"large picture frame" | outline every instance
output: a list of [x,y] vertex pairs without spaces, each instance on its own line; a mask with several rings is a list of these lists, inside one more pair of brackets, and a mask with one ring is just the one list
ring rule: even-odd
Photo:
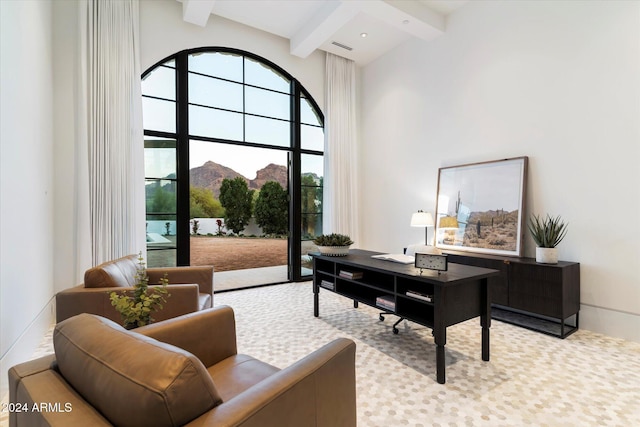
[[436,213],[435,246],[444,250],[464,251],[522,257],[523,247],[524,208],[526,197],[526,189],[528,156],[439,168]]

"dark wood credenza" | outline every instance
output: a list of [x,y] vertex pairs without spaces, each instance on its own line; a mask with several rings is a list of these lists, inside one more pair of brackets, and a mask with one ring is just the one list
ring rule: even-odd
[[558,337],[565,338],[577,330],[579,326],[580,292],[580,263],[561,261],[556,264],[539,264],[532,258],[519,258],[460,252],[446,251],[450,263],[455,263],[499,270],[501,275],[488,278],[492,303],[492,318]]

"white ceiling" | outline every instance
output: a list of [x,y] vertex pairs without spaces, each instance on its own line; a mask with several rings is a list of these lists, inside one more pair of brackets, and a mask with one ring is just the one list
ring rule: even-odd
[[[291,54],[304,58],[318,48],[353,60],[359,65],[365,65],[411,37],[429,41],[445,32],[446,16],[465,4],[469,0],[176,0],[182,3],[184,21],[206,27],[210,14],[216,15],[289,39]],[[334,42],[352,49],[337,46]],[[368,37],[362,37],[361,33],[366,33]]]

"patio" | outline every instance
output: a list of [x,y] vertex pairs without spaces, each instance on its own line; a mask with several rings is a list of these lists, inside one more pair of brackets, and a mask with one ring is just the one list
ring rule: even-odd
[[[191,236],[191,265],[213,265],[215,270],[214,287],[216,291],[244,288],[264,284],[288,282],[288,243],[286,238],[231,237],[211,236]],[[170,265],[173,261],[169,258],[174,255],[174,251],[148,251],[148,266],[155,266]],[[174,246],[175,236],[162,236],[169,241],[163,244]],[[313,250],[314,246],[310,246],[307,250]]]

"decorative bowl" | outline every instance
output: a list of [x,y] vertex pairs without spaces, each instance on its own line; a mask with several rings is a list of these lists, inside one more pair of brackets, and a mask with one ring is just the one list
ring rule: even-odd
[[351,246],[318,246],[318,249],[322,255],[333,256],[345,256],[349,254],[349,247]]

